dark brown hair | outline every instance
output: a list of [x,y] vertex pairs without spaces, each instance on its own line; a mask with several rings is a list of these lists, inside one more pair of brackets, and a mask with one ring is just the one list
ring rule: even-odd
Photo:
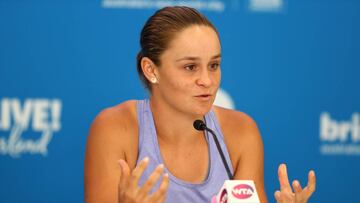
[[137,56],[137,69],[139,76],[141,80],[144,84],[147,89],[152,90],[149,82],[144,75],[141,66],[141,61],[143,57],[147,57],[152,60],[155,65],[160,66],[160,57],[163,52],[168,48],[170,41],[174,38],[175,34],[181,31],[190,26],[195,25],[203,25],[211,27],[217,34],[217,30],[207,18],[195,9],[183,6],[177,6],[173,7],[166,7],[161,9],[157,11],[148,19],[143,28],[141,32],[140,42],[141,49]]

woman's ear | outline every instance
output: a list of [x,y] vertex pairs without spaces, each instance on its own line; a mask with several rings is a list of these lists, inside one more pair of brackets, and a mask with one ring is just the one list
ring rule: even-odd
[[157,67],[150,58],[146,57],[143,57],[141,60],[141,67],[145,77],[146,77],[148,81],[153,84],[158,83],[157,71]]

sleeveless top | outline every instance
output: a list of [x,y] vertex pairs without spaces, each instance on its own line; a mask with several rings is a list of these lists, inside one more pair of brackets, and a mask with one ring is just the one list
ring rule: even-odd
[[[166,196],[165,203],[185,203],[189,202],[194,203],[210,203],[213,196],[217,194],[223,185],[224,181],[228,179],[227,173],[217,149],[215,143],[211,134],[205,133],[209,151],[209,166],[207,176],[202,183],[190,183],[173,176],[167,168],[163,161],[160,151],[155,127],[149,100],[139,100],[137,103],[137,111],[138,119],[139,137],[138,156],[137,165],[144,157],[149,157],[149,163],[139,181],[139,185],[143,185],[143,184],[154,170],[159,164],[164,164],[164,172],[169,174],[169,185]],[[213,111],[208,112],[205,116],[206,125],[215,132],[231,172],[233,175],[233,169],[220,127]],[[160,179],[150,192],[154,192],[160,186]]]

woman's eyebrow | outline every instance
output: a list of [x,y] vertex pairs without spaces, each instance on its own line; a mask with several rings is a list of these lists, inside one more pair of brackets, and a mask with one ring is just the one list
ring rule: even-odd
[[201,58],[197,57],[190,56],[186,56],[181,58],[176,60],[176,61],[189,60],[198,60]]
[[221,58],[221,54],[218,54],[212,57],[210,58],[213,59]]
[[[180,58],[175,61],[179,62],[177,61],[188,60],[200,60],[200,57],[189,56],[185,56],[185,57]],[[213,59],[221,58],[221,54],[218,54],[212,57],[210,58]]]

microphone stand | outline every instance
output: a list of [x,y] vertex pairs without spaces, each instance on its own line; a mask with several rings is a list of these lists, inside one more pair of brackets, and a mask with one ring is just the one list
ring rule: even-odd
[[205,130],[206,130],[211,133],[215,142],[217,148],[222,160],[224,166],[226,170],[227,174],[229,178],[229,180],[233,180],[233,177],[230,171],[228,164],[227,165],[226,160],[222,150],[221,149],[219,142],[214,132],[210,129],[206,127]]
[[224,155],[218,140],[215,133],[211,129],[207,127],[206,122],[206,120],[204,116],[205,124],[204,122],[200,120],[196,120],[193,125],[196,130],[203,131],[205,130],[211,133],[216,145],[218,151],[221,157],[222,161],[227,173],[229,180],[233,180],[233,176],[230,171],[229,167],[227,163]]

